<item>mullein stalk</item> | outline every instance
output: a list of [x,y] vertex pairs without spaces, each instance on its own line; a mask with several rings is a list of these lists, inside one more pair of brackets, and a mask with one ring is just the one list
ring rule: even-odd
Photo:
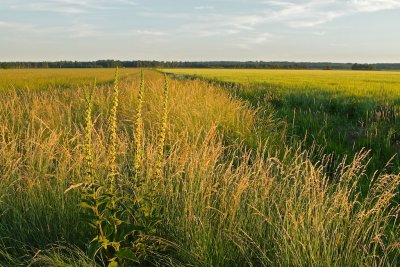
[[110,134],[109,155],[110,171],[109,175],[110,189],[111,193],[115,192],[116,182],[116,178],[118,174],[117,169],[116,161],[117,147],[117,114],[119,97],[118,74],[118,66],[116,69],[114,82],[112,100],[112,104],[110,118]]
[[139,90],[138,95],[138,104],[136,113],[135,130],[135,141],[134,164],[134,174],[136,178],[140,174],[142,166],[143,158],[143,124],[142,109],[143,105],[144,85],[144,74],[142,69],[141,71],[141,77]]
[[86,105],[85,114],[84,144],[85,166],[84,173],[85,171],[85,182],[89,184],[93,183],[93,155],[92,134],[93,124],[91,119],[93,106],[93,97],[94,91],[96,87],[96,81],[95,79],[93,86],[89,91],[89,93],[84,92]]
[[163,101],[163,108],[161,124],[160,133],[158,142],[157,147],[157,155],[156,168],[155,175],[158,181],[157,182],[161,179],[163,174],[164,156],[164,149],[166,137],[167,124],[168,116],[168,97],[169,89],[167,77],[168,76],[164,75],[164,80]]
[[[99,192],[97,190],[99,185],[94,179],[93,156],[93,148],[92,139],[93,123],[91,117],[92,117],[93,103],[93,96],[96,89],[96,80],[95,80],[92,87],[87,94],[85,90],[84,92],[86,105],[85,113],[84,146],[84,156],[85,165],[84,170],[85,174],[84,189],[82,196],[83,203],[87,201],[92,202],[92,201],[97,202]],[[101,222],[97,222],[96,225],[97,226],[99,239],[103,240],[105,237]],[[97,218],[101,215],[96,204],[91,210]]]

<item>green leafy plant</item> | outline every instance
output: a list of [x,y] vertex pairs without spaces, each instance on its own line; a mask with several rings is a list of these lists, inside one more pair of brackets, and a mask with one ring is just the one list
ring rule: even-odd
[[[156,232],[156,226],[159,221],[154,204],[154,190],[149,190],[149,184],[141,183],[131,183],[118,179],[117,158],[117,116],[119,91],[118,86],[118,68],[115,77],[110,118],[109,173],[106,180],[97,179],[93,167],[91,133],[93,126],[91,120],[93,92],[95,85],[86,97],[85,128],[85,174],[86,180],[83,188],[81,206],[88,224],[95,229],[96,235],[89,244],[88,253],[90,257],[99,259],[111,266],[131,266],[135,264],[141,264],[147,260],[150,251],[159,250],[163,247],[155,236]],[[144,79],[142,74],[141,83],[139,91],[139,103],[137,113],[136,149],[135,156],[143,154],[142,140],[138,139],[143,136],[141,113],[143,97]],[[134,164],[135,172],[133,179],[139,179],[138,175],[145,175],[138,171],[141,167],[141,160],[135,160]]]

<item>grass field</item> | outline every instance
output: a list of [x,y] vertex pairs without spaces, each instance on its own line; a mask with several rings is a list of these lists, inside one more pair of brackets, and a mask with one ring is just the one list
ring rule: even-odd
[[352,155],[363,148],[371,150],[372,158],[369,171],[373,172],[377,169],[383,169],[391,159],[391,163],[388,168],[394,172],[399,172],[400,168],[400,105],[400,72],[370,71],[284,70],[251,70],[175,69],[164,71],[182,75],[192,75],[205,78],[214,81],[227,82],[228,90],[241,98],[249,101],[254,105],[272,105],[281,119],[285,120],[290,128],[292,135],[298,136],[301,140],[305,139],[307,146],[315,143],[326,148],[326,152],[337,154],[341,158],[345,155]]
[[[308,143],[297,142],[304,138],[300,131],[316,132],[318,128],[329,144],[336,133],[337,142],[329,149],[334,151],[348,130],[346,123],[341,130],[331,116],[349,123],[359,119],[364,111],[373,112],[372,121],[365,121],[366,133],[370,134],[374,123],[377,131],[369,142],[377,140],[389,150],[372,151],[373,158],[379,152],[386,157],[391,153],[393,140],[384,135],[384,127],[398,129],[398,115],[376,117],[376,99],[342,89],[331,96],[332,87],[325,87],[315,96],[309,91],[296,94],[311,86],[316,93],[325,80],[321,76],[315,86],[306,85],[293,86],[265,83],[253,77],[249,80],[244,76],[240,85],[230,84],[228,89],[209,81],[165,78],[158,71],[144,70],[144,80],[139,69],[119,69],[119,79],[114,79],[114,70],[89,69],[85,70],[14,70],[0,71],[0,250],[0,266],[302,266],[396,266],[400,265],[399,195],[400,175],[396,168],[371,174],[368,162],[371,158],[367,153],[343,144],[343,151],[350,151],[348,160],[339,160],[332,170],[331,157]],[[345,110],[352,106],[343,99],[353,99],[356,115],[352,118],[326,110],[328,101]],[[399,98],[384,96],[388,108],[397,107]],[[390,78],[373,77],[369,79],[397,82],[396,73],[386,73]],[[236,70],[222,80],[235,82],[241,72]],[[322,125],[318,116],[328,118]],[[360,185],[367,183],[361,196]],[[313,81],[302,72],[305,80]],[[93,87],[94,77],[99,83]],[[381,161],[373,159],[377,167]],[[220,70],[212,70],[216,76]]]
[[399,104],[400,93],[399,89],[400,77],[400,72],[396,71],[359,71],[317,70],[262,70],[240,69],[167,69],[164,71],[179,74],[184,74],[195,75],[208,78],[213,79],[244,84],[252,84],[257,83],[275,86],[279,88],[286,88],[299,91],[308,90],[325,91],[335,95],[354,96],[366,98],[373,98],[379,101],[394,101]]
[[[41,69],[0,69],[0,90],[15,88],[16,89],[32,89],[63,88],[78,87],[83,84],[92,82],[95,78],[100,82],[112,82],[114,78],[114,69],[108,69],[49,69],[45,70]],[[129,69],[121,69],[121,76],[124,77],[136,72],[135,70]]]

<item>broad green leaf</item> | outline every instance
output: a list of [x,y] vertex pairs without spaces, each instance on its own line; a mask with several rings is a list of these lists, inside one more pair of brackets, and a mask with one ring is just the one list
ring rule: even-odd
[[127,248],[124,248],[120,250],[116,253],[116,255],[119,259],[123,259],[133,261],[137,263],[140,263],[139,259],[132,250],[131,250]]

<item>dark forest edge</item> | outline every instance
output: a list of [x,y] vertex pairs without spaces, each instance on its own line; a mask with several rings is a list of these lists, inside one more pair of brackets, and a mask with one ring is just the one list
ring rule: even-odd
[[267,62],[263,61],[196,61],[148,61],[136,60],[130,61],[108,60],[98,60],[96,61],[59,61],[49,62],[45,61],[37,62],[0,62],[0,68],[5,69],[44,68],[113,68],[117,67],[160,68],[223,68],[232,69],[236,68],[245,69],[287,69],[340,70],[400,70],[400,63],[380,63],[370,64],[348,63],[314,62],[298,62],[276,61]]

